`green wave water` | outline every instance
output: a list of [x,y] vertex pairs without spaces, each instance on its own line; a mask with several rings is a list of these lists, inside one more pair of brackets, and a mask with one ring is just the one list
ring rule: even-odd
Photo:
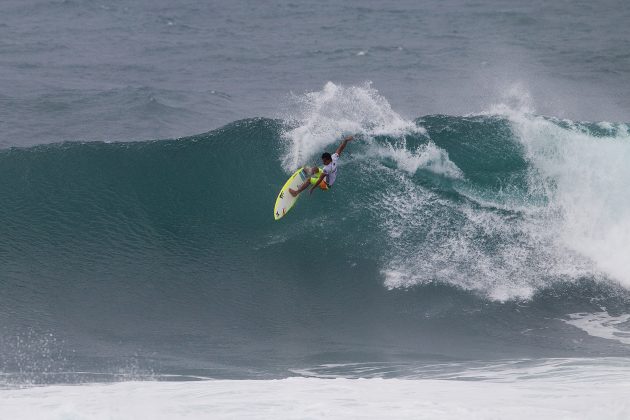
[[308,123],[265,119],[241,120],[206,134],[181,139],[130,143],[64,143],[0,151],[0,235],[2,355],[3,372],[117,371],[126,366],[141,371],[226,377],[275,377],[323,363],[477,359],[510,357],[624,355],[624,343],[583,337],[584,332],[562,321],[574,312],[625,313],[629,306],[625,260],[630,222],[624,189],[629,176],[630,143],[626,125],[564,121],[520,113],[462,116],[429,115],[388,130],[388,121],[354,127],[357,138],[343,155],[335,190],[302,197],[290,214],[276,223],[272,213],[276,193],[288,176],[290,162],[316,163],[316,150],[334,148],[345,127],[333,127],[338,133],[313,146],[311,135],[333,129],[318,116]]

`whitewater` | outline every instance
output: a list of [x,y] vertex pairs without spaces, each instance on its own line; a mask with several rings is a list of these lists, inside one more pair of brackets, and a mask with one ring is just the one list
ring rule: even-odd
[[6,391],[0,395],[0,414],[7,418],[70,419],[131,419],[145,416],[155,419],[197,419],[201,418],[230,419],[236,418],[255,419],[353,418],[372,419],[394,418],[401,419],[458,419],[465,418],[556,419],[627,419],[630,414],[630,406],[625,396],[630,389],[630,383],[626,376],[622,382],[613,382],[609,379],[584,382],[572,377],[570,381],[556,382],[546,379],[511,383],[426,380],[418,381],[394,379],[328,379],[291,378],[271,381],[230,381],[222,380],[190,383],[186,382],[128,382],[109,385],[93,385],[78,387],[54,386],[26,391]]

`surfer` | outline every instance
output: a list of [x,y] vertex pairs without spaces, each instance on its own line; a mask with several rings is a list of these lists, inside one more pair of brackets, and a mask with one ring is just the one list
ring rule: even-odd
[[349,141],[353,140],[353,136],[346,136],[337,149],[335,153],[331,154],[327,152],[323,153],[321,157],[324,165],[323,169],[315,166],[311,168],[305,167],[303,170],[305,174],[309,177],[297,190],[289,189],[290,194],[295,197],[303,191],[310,185],[313,185],[310,191],[310,195],[318,187],[324,191],[329,189],[334,184],[337,173],[337,160]]

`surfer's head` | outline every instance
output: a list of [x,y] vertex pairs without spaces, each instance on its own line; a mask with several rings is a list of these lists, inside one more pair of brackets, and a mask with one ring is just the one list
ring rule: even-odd
[[323,153],[321,157],[324,164],[327,165],[331,163],[332,161],[332,157],[330,153],[326,152],[324,153]]

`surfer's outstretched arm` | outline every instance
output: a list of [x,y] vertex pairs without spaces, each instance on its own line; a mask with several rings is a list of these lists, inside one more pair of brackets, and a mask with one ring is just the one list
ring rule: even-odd
[[349,141],[353,140],[353,136],[346,136],[348,137],[344,138],[342,142],[338,148],[337,147],[336,153],[339,157],[340,156]]

